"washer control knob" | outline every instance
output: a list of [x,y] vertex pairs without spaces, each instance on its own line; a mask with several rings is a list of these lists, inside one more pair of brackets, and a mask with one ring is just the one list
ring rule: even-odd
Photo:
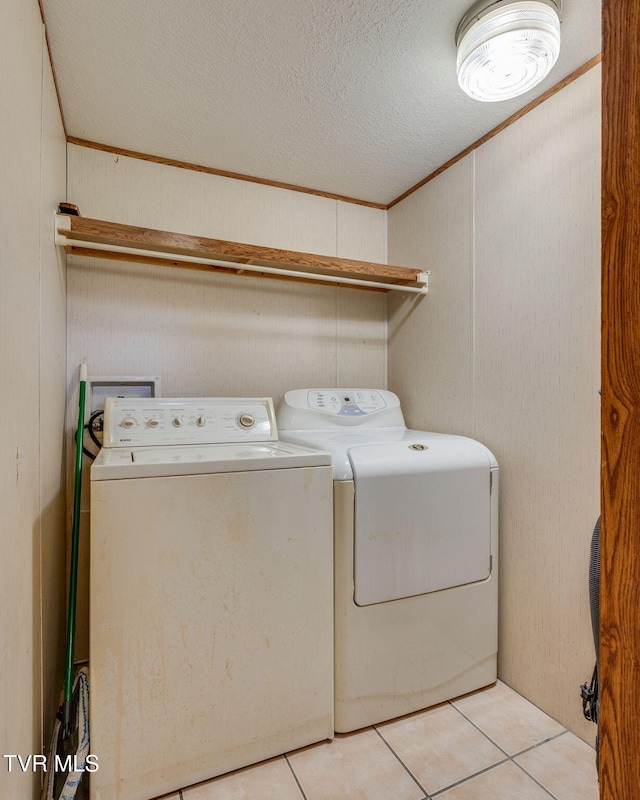
[[255,423],[255,418],[252,414],[244,412],[238,417],[238,421],[241,426],[248,429],[252,427]]
[[147,425],[151,428],[155,428],[159,426],[159,420],[153,418],[148,421]]
[[129,429],[133,427],[136,423],[135,419],[134,419],[130,417],[126,417],[128,418],[124,418],[121,422],[121,426],[127,429]]
[[196,423],[198,427],[204,427],[206,424],[206,417],[202,415],[201,415],[196,418]]
[[181,427],[183,423],[182,419],[178,417],[174,417],[172,421],[172,424],[177,428]]

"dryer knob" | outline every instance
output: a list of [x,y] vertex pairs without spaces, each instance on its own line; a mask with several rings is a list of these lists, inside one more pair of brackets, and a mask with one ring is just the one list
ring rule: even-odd
[[206,424],[206,417],[201,415],[197,417],[196,422],[197,426],[200,427],[204,427]]
[[176,428],[181,427],[183,423],[182,419],[178,417],[174,417],[172,421],[172,423]]

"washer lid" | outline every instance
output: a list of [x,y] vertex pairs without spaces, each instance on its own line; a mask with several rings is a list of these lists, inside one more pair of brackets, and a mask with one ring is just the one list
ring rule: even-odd
[[423,594],[483,580],[489,577],[491,568],[491,528],[490,475],[492,464],[485,448],[477,442],[459,437],[425,438],[421,441],[356,446],[349,449],[355,484],[354,562],[355,603],[362,606]]
[[120,479],[190,475],[257,470],[308,467],[330,465],[331,459],[329,454],[282,442],[251,443],[123,448],[102,448],[91,469],[91,480]]

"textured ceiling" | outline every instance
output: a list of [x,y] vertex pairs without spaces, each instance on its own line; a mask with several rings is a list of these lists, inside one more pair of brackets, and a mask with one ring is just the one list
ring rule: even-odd
[[471,0],[190,0],[42,0],[49,40],[68,135],[121,148],[381,203],[389,202],[600,51],[600,0],[565,0],[562,18],[562,51],[558,62],[544,83],[516,100],[493,104],[474,102],[458,88],[455,71],[455,29]]

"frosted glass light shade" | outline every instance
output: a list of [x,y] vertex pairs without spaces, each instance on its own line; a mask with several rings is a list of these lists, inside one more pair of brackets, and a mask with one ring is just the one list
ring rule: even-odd
[[556,62],[560,49],[560,20],[558,14],[559,3],[554,0],[519,0],[509,3],[489,1],[475,4],[460,24],[456,37],[458,49],[457,60],[458,81],[462,89],[474,99],[489,102],[509,99],[525,93],[544,79]]

